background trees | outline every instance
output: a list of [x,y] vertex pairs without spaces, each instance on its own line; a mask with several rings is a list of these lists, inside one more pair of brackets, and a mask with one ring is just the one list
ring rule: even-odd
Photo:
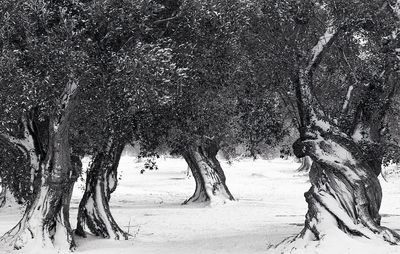
[[[152,136],[154,144],[163,143],[170,148],[172,152],[180,154],[185,158],[193,173],[197,186],[194,195],[185,202],[200,202],[216,200],[227,200],[234,199],[225,183],[225,177],[223,171],[215,157],[219,149],[228,150],[240,143],[247,142],[250,153],[254,154],[258,153],[256,146],[264,142],[271,144],[281,133],[281,124],[280,101],[275,93],[268,94],[262,87],[262,83],[250,69],[249,57],[241,42],[248,28],[250,17],[255,13],[250,3],[237,1],[231,2],[223,1],[199,2],[183,1],[172,17],[163,21],[164,36],[168,38],[167,44],[170,50],[172,63],[176,65],[178,74],[167,81],[174,85],[167,87],[168,94],[164,110],[159,118],[152,118],[151,122],[157,122],[158,127],[164,125],[164,135]],[[159,129],[156,133],[163,134]],[[139,125],[144,124],[141,120]]]

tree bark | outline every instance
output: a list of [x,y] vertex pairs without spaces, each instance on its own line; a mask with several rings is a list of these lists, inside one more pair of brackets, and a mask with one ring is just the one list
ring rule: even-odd
[[311,188],[305,195],[308,206],[304,230],[296,238],[306,238],[310,240],[319,240],[328,235],[332,229],[337,228],[344,233],[358,237],[383,240],[395,244],[399,243],[400,237],[396,232],[380,225],[380,217],[379,213],[382,197],[381,187],[373,165],[363,158],[363,153],[355,142],[343,134],[325,133],[319,133],[317,137],[297,141],[294,145],[295,152],[300,156],[307,154],[312,158],[313,162],[310,173]]
[[23,216],[17,225],[3,236],[0,240],[17,249],[19,249],[31,243],[44,248],[53,247],[62,250],[69,249],[73,250],[76,246],[69,221],[69,207],[73,186],[79,174],[71,164],[71,156],[69,142],[69,137],[70,117],[75,104],[76,84],[72,82],[67,84],[58,104],[56,108],[49,117],[49,135],[44,158],[40,157],[37,170],[41,176],[34,185],[34,194],[33,201],[29,203]]
[[194,146],[187,149],[182,153],[191,170],[194,180],[195,178],[196,188],[194,194],[182,204],[208,202],[225,202],[228,200],[234,200],[234,198],[230,192],[226,184],[226,178],[222,168],[216,156],[219,149],[218,145],[213,142],[204,142],[202,145]]
[[311,158],[309,156],[305,156],[301,158],[300,157],[301,162],[301,166],[297,169],[297,172],[309,172],[311,168],[312,164],[313,163]]
[[[0,143],[4,144],[10,150],[13,157],[18,158],[23,158],[27,163],[30,169],[29,176],[29,182],[17,174],[24,174],[27,172],[16,172],[15,180],[11,182],[10,190],[21,205],[22,204],[31,201],[31,197],[35,195],[33,192],[36,185],[40,184],[40,177],[39,166],[40,162],[46,156],[42,148],[43,147],[34,118],[34,113],[27,113],[22,116],[20,120],[20,124],[15,136],[13,136],[3,133],[0,134]],[[21,181],[17,180],[21,179]]]
[[114,141],[110,139],[100,152],[95,155],[91,165],[87,172],[86,187],[85,192],[79,206],[78,219],[76,234],[86,238],[85,228],[87,229],[96,236],[100,236],[104,238],[121,239],[128,239],[129,234],[125,232],[118,226],[111,213],[109,205],[110,195],[116,188],[118,179],[117,176],[117,171],[121,155],[124,148],[123,144]]
[[6,193],[7,191],[6,186],[1,180],[0,178],[0,189],[1,187],[0,192],[0,209],[2,206],[3,208],[6,203]]
[[30,241],[34,241],[45,247],[54,246],[61,249],[74,249],[76,246],[73,238],[72,231],[69,221],[69,205],[72,193],[73,186],[78,176],[73,171],[70,160],[68,137],[65,133],[56,133],[46,160],[40,166],[44,175],[39,186],[34,191],[36,194],[32,203],[29,204],[23,217],[19,223],[2,237],[2,240],[14,246],[15,250],[23,247]]
[[[297,67],[299,72],[294,80],[301,124],[299,129],[300,137],[293,145],[293,149],[297,157],[310,156],[313,162],[309,175],[311,184],[311,188],[304,194],[308,205],[304,228],[295,238],[284,241],[282,253],[289,252],[297,248],[306,247],[309,241],[316,241],[327,239],[332,235],[339,233],[347,234],[354,239],[358,237],[397,244],[400,242],[400,237],[396,232],[380,225],[380,217],[379,213],[382,197],[382,190],[378,179],[381,169],[381,157],[376,153],[372,158],[364,146],[371,146],[353,135],[360,129],[360,124],[369,129],[379,129],[380,122],[374,117],[372,122],[369,114],[366,120],[356,116],[353,133],[346,132],[346,128],[339,125],[325,113],[315,96],[313,89],[313,73],[327,50],[332,44],[340,30],[331,23],[305,59]],[[346,108],[350,98],[346,96]],[[378,142],[379,138],[371,137]],[[378,112],[379,117],[385,115]]]
[[308,210],[306,216],[304,229],[293,239],[285,241],[284,248],[288,249],[301,247],[300,243],[307,245],[308,241],[320,240],[325,239],[337,232],[357,237],[397,244],[400,242],[400,236],[394,231],[380,225],[380,218],[379,211],[382,199],[382,192],[378,177],[381,171],[381,156],[371,157],[365,147],[367,143],[360,143],[351,136],[341,131],[339,126],[335,125],[333,121],[328,118],[313,99],[311,95],[309,82],[301,84],[303,90],[302,97],[307,97],[303,102],[308,112],[308,118],[302,122],[307,124],[300,129],[301,137],[293,146],[297,157],[310,156],[313,162],[309,175],[311,184],[311,188],[305,194]]

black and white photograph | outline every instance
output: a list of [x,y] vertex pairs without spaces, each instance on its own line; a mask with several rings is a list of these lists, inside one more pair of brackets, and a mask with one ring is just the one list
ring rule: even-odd
[[0,0],[0,254],[400,254],[400,0]]

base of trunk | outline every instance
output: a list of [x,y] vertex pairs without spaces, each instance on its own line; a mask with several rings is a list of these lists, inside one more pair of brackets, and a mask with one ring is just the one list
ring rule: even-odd
[[368,225],[346,219],[347,215],[340,211],[340,208],[335,204],[335,200],[326,193],[319,191],[312,187],[305,195],[309,208],[303,230],[296,236],[287,238],[280,243],[272,247],[268,253],[274,253],[278,254],[289,253],[330,253],[334,247],[336,253],[365,253],[365,250],[374,250],[367,253],[398,253],[400,249],[397,245],[400,239],[397,233],[383,226],[377,225],[371,229]]
[[298,254],[311,253],[315,254],[336,253],[344,254],[381,253],[400,253],[400,247],[397,245],[392,245],[386,244],[380,240],[372,239],[365,240],[365,238],[354,237],[344,233],[338,229],[332,228],[328,233],[316,241],[311,231],[306,231],[301,235],[288,238],[277,245],[270,247],[267,251],[268,254]]
[[234,198],[230,192],[226,184],[226,179],[224,173],[220,164],[216,158],[218,147],[212,143],[207,145],[194,147],[186,150],[183,154],[183,156],[188,164],[196,183],[196,188],[194,194],[187,200],[183,204],[208,202],[213,203],[223,203],[234,200]]
[[360,240],[365,244],[372,246],[378,242],[382,245],[396,245],[400,243],[400,236],[394,231],[380,225],[380,217],[379,213],[382,197],[381,187],[373,166],[364,160],[363,154],[356,143],[343,135],[325,134],[324,137],[318,136],[314,139],[297,141],[294,146],[294,151],[304,152],[312,158],[313,162],[309,175],[311,184],[310,190],[304,194],[308,205],[308,211],[306,215],[304,228],[294,239],[288,239],[277,246],[281,253],[296,253],[292,250],[309,248],[316,242],[320,244],[333,241],[344,245],[339,239],[350,241]]
[[73,236],[72,230],[69,221],[69,207],[64,207],[64,204],[69,204],[72,187],[68,191],[50,188],[49,186],[43,186],[32,204],[28,206],[23,217],[16,226],[1,237],[0,241],[5,244],[15,249],[20,249],[29,246],[40,246],[43,248],[55,248],[61,250],[74,250],[76,246]]
[[86,237],[85,229],[94,234],[94,235],[117,240],[128,239],[130,235],[121,229],[116,222],[113,217],[110,210],[109,202],[111,194],[117,186],[118,177],[117,176],[117,171],[120,159],[124,146],[116,142],[110,142],[105,145],[103,150],[97,154],[94,158],[90,168],[87,173],[86,186],[85,192],[79,206],[77,228],[75,232],[78,236]]
[[87,189],[81,201],[79,208],[77,228],[75,231],[76,234],[82,237],[87,237],[85,230],[87,230],[97,236],[102,236],[100,237],[118,240],[123,239],[127,240],[129,238],[129,234],[122,230],[118,225],[112,216],[107,198],[104,193],[105,191],[104,184],[98,183],[93,192]]
[[197,187],[199,185],[196,185],[196,188],[195,192],[189,199],[185,200],[182,204],[184,205],[192,203],[202,203],[210,201],[210,197],[207,194],[203,186],[201,184],[200,187]]
[[308,156],[303,156],[305,157],[300,158],[301,162],[301,164],[299,168],[298,167],[297,172],[309,172],[311,168],[312,163],[312,159]]

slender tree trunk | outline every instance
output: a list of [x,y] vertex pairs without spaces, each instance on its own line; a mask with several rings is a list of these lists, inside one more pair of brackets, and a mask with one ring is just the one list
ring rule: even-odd
[[188,178],[190,178],[192,174],[191,173],[190,167],[188,166],[187,165],[186,176]]
[[0,208],[4,206],[6,203],[6,193],[7,191],[5,183],[2,182],[0,178]]
[[0,239],[17,250],[31,243],[36,246],[40,246],[44,248],[53,247],[60,249],[73,249],[76,247],[69,221],[69,207],[73,186],[78,176],[71,164],[71,156],[69,142],[69,136],[70,118],[75,102],[75,97],[77,85],[71,82],[66,85],[65,90],[60,99],[58,107],[49,117],[49,135],[45,153],[45,158],[41,158],[38,167],[38,171],[41,177],[34,186],[34,194],[33,201],[29,203],[23,217],[18,224]]
[[226,177],[220,164],[216,157],[219,147],[213,142],[210,143],[192,147],[183,152],[183,156],[190,168],[194,179],[195,179],[196,187],[194,194],[187,200],[183,204],[203,202],[225,202],[228,200],[234,200],[234,198],[230,192],[226,184]]
[[79,206],[78,219],[76,234],[81,236],[86,237],[85,229],[88,229],[92,233],[97,236],[119,240],[120,239],[128,239],[129,235],[120,228],[112,216],[109,205],[110,195],[115,189],[117,185],[117,171],[121,155],[124,148],[123,144],[110,140],[103,148],[100,152],[95,155],[91,165],[87,172],[86,187],[85,192]]
[[311,158],[309,156],[305,156],[301,158],[300,157],[301,162],[301,166],[297,169],[297,172],[309,172],[311,168],[312,163],[313,163]]

